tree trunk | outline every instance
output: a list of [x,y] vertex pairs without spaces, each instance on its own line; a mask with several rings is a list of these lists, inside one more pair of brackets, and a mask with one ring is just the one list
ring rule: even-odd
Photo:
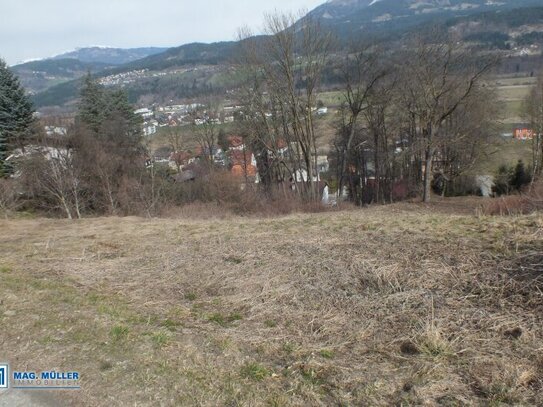
[[345,150],[343,152],[343,157],[342,170],[339,182],[339,191],[342,191],[344,186],[344,181],[348,165],[348,158],[351,151],[353,141],[355,136],[356,130],[356,123],[358,118],[358,114],[353,114],[351,120],[349,136],[346,146]]
[[73,219],[72,216],[71,212],[64,197],[61,197],[61,203],[65,212],[66,212],[67,216],[68,219],[71,220]]
[[375,179],[374,190],[374,202],[378,204],[381,203],[380,200],[381,190],[380,186],[381,174],[380,168],[381,168],[380,156],[379,135],[378,131],[374,130],[374,175]]
[[431,191],[432,173],[432,169],[433,159],[435,151],[432,147],[428,147],[426,154],[425,164],[424,183],[424,189],[423,202],[428,203],[431,199]]

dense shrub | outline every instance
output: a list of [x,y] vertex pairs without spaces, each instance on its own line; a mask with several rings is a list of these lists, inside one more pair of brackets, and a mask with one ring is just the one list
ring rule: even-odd
[[522,160],[519,160],[517,164],[513,167],[509,167],[505,165],[501,165],[496,176],[494,184],[493,191],[496,196],[500,196],[507,195],[513,192],[519,192],[529,184],[530,184],[532,179],[530,173],[530,169],[526,167]]
[[186,206],[190,209],[195,207],[210,208],[239,215],[254,214],[268,216],[287,214],[295,212],[318,212],[330,209],[319,202],[307,202],[297,193],[291,190],[285,185],[278,185],[270,190],[264,191],[258,184],[250,183],[245,183],[243,178],[237,177],[224,170],[213,170],[192,181],[188,181],[180,183],[170,182],[166,187],[164,193],[163,212],[168,213],[176,212],[176,207]]

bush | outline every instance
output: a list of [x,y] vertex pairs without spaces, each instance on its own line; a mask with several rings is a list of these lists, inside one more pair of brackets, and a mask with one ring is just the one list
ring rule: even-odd
[[228,213],[236,215],[248,215],[257,214],[263,216],[271,216],[284,215],[297,212],[320,212],[330,210],[330,208],[321,204],[320,200],[316,202],[310,202],[306,201],[296,193],[281,185],[274,186],[271,190],[263,191],[261,185],[251,183],[245,184],[243,178],[239,178],[224,170],[213,170],[206,172],[200,169],[194,172],[199,175],[195,181],[186,181],[181,183],[173,182],[166,187],[164,208],[162,213],[195,213],[201,216],[204,212],[215,218],[219,212]]
[[495,178],[495,181],[493,189],[493,193],[497,196],[507,195],[510,193],[510,189],[511,169],[505,165],[501,165],[498,170],[498,172]]
[[525,187],[524,192],[518,195],[512,195],[499,198],[488,202],[482,209],[483,213],[489,215],[512,215],[527,214],[543,210],[543,181],[535,183],[529,187]]
[[495,183],[493,189],[494,194],[498,196],[508,195],[514,191],[518,192],[531,183],[532,180],[529,168],[526,167],[522,160],[519,160],[517,164],[513,167],[509,167],[505,165],[501,165],[496,176]]
[[[61,216],[71,218],[109,214],[121,216],[154,216],[221,217],[235,215],[249,215],[274,216],[300,212],[320,212],[332,209],[319,201],[309,202],[285,185],[275,185],[265,192],[260,184],[246,183],[244,177],[237,177],[225,170],[195,165],[192,169],[192,180],[176,180],[165,167],[138,168],[116,175],[111,172],[105,174],[98,171],[101,167],[97,165],[79,168],[79,161],[60,162],[47,159],[38,154],[20,163],[21,176],[16,183],[24,195],[14,195],[11,181],[5,180],[0,192],[0,212],[5,212],[8,205],[12,207],[14,197],[22,204],[21,208],[52,216]],[[74,160],[80,159],[74,154]],[[111,187],[107,191],[104,186]]]
[[10,179],[0,179],[0,214],[7,218],[9,213],[16,210],[20,204],[19,196],[17,192],[17,187],[15,181]]
[[445,195],[449,197],[466,196],[478,196],[482,195],[480,186],[478,184],[476,177],[467,175],[461,175],[447,182],[446,193]]

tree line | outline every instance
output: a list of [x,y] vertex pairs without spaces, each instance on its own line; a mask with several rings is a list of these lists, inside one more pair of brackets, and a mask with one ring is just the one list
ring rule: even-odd
[[[2,184],[3,189],[0,199],[6,206],[8,201],[18,200],[23,209],[50,211],[58,211],[68,218],[80,218],[86,214],[123,214],[134,213],[142,207],[151,208],[153,204],[147,201],[148,172],[145,167],[145,148],[142,142],[142,121],[140,116],[135,115],[133,106],[129,104],[125,93],[121,90],[110,90],[100,86],[88,76],[83,87],[75,122],[69,129],[66,137],[50,138],[31,125],[34,121],[31,106],[16,79],[13,83],[19,90],[8,104],[15,112],[19,112],[16,102],[20,95],[24,100],[24,123],[14,114],[6,122],[13,126],[21,123],[21,127],[15,130],[19,137],[8,139],[12,160],[7,160],[4,152],[1,162],[6,175],[11,175],[15,182]],[[3,140],[12,133],[1,131]],[[32,137],[25,137],[34,129]]]
[[[428,203],[433,193],[454,194],[457,189],[474,191],[477,187],[460,185],[464,175],[487,151],[489,139],[496,133],[497,97],[487,78],[499,62],[494,53],[477,53],[447,30],[436,28],[404,38],[401,46],[391,50],[369,43],[354,43],[346,52],[334,53],[334,38],[315,21],[305,20],[303,25],[297,25],[295,16],[276,13],[266,17],[266,37],[256,37],[247,29],[240,30],[240,45],[235,65],[235,75],[246,78],[235,94],[242,109],[236,116],[236,132],[243,137],[244,151],[252,151],[256,156],[259,184],[245,185],[245,190],[215,163],[212,152],[216,144],[227,147],[225,135],[209,123],[194,129],[194,137],[203,152],[198,182],[176,183],[169,169],[154,165],[142,134],[142,124],[125,92],[101,87],[90,76],[85,79],[75,120],[66,138],[52,140],[42,135],[30,141],[34,123],[32,107],[18,81],[4,64],[0,66],[0,175],[13,177],[17,182],[1,182],[0,207],[14,202],[32,209],[56,211],[71,219],[91,214],[158,214],[165,205],[201,200],[223,203],[232,201],[241,202],[249,192],[278,206],[277,197],[297,199],[303,202],[320,202],[324,181],[341,196],[358,204],[387,203],[416,196]],[[324,146],[317,116],[324,77],[330,75],[340,79],[341,103],[334,122],[335,136]],[[543,167],[543,84],[542,79],[530,96],[526,109],[535,130],[533,165],[533,179],[541,174]],[[319,172],[319,154],[326,149],[330,151],[331,168],[325,175]],[[184,146],[179,134],[174,132],[167,137],[175,150]],[[518,167],[514,172],[506,171],[512,186],[524,179]],[[15,167],[7,157],[17,151],[26,158]],[[30,144],[37,151],[24,151]]]
[[[303,27],[294,30],[296,17],[276,14],[267,17],[267,42],[264,46],[248,32],[242,32],[242,50],[239,65],[248,79],[240,100],[245,106],[245,134],[259,157],[259,171],[264,185],[270,187],[301,168],[315,175],[319,135],[315,129],[315,115],[323,72],[333,70],[342,80],[342,101],[336,135],[331,145],[335,171],[333,175],[341,194],[344,190],[356,203],[375,202],[389,202],[407,195],[421,195],[424,201],[430,201],[432,187],[438,173],[445,181],[457,177],[477,161],[493,131],[497,110],[496,97],[486,79],[499,60],[492,54],[475,54],[471,48],[443,29],[436,28],[423,34],[418,33],[406,39],[399,51],[391,51],[372,44],[354,44],[345,55],[335,55],[330,52],[332,39],[329,33],[320,29],[318,22],[306,21]],[[311,175],[300,191],[309,199],[316,197],[316,183]],[[280,139],[297,150],[287,161],[276,151],[281,147]]]

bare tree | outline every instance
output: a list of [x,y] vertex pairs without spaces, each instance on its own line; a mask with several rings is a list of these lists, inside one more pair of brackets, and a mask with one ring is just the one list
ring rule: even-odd
[[180,172],[183,161],[180,155],[185,145],[183,136],[181,130],[177,127],[169,127],[167,131],[167,135],[166,135],[169,146],[173,152],[174,161],[176,165],[178,173]]
[[245,142],[255,154],[261,184],[266,192],[271,192],[274,182],[284,185],[284,181],[292,177],[299,165],[294,157],[283,154],[285,147],[294,146],[294,141],[291,137],[291,132],[284,120],[284,107],[277,98],[277,94],[268,92],[269,87],[268,78],[265,73],[265,66],[267,60],[262,50],[262,40],[254,36],[248,28],[240,29],[238,36],[241,45],[237,59],[237,70],[246,80],[240,90],[240,98],[243,102],[243,111],[237,122],[238,131],[244,136]]
[[68,219],[78,218],[82,218],[82,195],[81,180],[74,162],[74,157],[73,152],[66,148],[45,147],[43,151],[37,152],[27,160],[23,170],[39,192],[49,198],[55,208],[60,209]]
[[524,112],[530,121],[533,132],[533,142],[532,146],[533,156],[533,180],[538,179],[543,172],[543,72],[539,75],[537,85],[533,88],[525,102]]
[[343,190],[344,178],[349,163],[348,157],[352,152],[353,148],[353,144],[358,127],[360,115],[368,108],[368,98],[372,90],[387,74],[387,69],[379,62],[381,57],[383,56],[381,52],[368,46],[363,46],[361,50],[354,51],[348,55],[342,67],[343,75],[343,79],[345,84],[344,97],[345,106],[348,113],[348,121],[347,126],[348,136],[341,155],[342,166],[339,182],[339,190]]
[[466,46],[456,41],[448,34],[434,29],[432,32],[418,35],[412,40],[411,49],[404,57],[402,85],[404,96],[404,105],[415,121],[415,129],[423,151],[424,161],[423,202],[429,202],[431,194],[431,185],[433,173],[433,163],[441,139],[449,137],[446,124],[448,119],[464,104],[471,98],[477,89],[483,82],[484,76],[497,64],[497,58],[476,55]]
[[394,138],[394,134],[393,109],[395,108],[393,95],[395,88],[395,82],[391,76],[390,80],[382,80],[371,88],[367,96],[368,100],[367,104],[367,108],[363,111],[363,115],[373,152],[373,166],[374,176],[372,201],[378,203],[384,203],[392,200],[391,194],[394,178],[393,169],[395,149]]
[[[261,144],[272,147],[277,146],[278,138],[284,140],[290,148],[290,155],[294,172],[304,170],[307,174],[304,184],[303,192],[310,199],[318,199],[318,194],[314,176],[317,170],[317,135],[315,131],[314,114],[317,104],[317,96],[321,81],[322,73],[326,63],[330,41],[330,35],[324,32],[317,22],[307,19],[297,23],[298,19],[295,15],[275,13],[265,16],[265,31],[268,36],[260,42],[259,48],[253,47],[247,60],[251,67],[253,92],[259,94],[250,101],[254,110],[247,113],[247,119],[258,123],[257,137],[262,137],[265,129],[273,136]],[[274,120],[267,120],[265,116],[269,116]],[[246,42],[250,45],[255,43]]]
[[193,140],[196,142],[202,151],[202,155],[206,163],[213,166],[215,159],[214,152],[219,140],[219,127],[216,121],[218,117],[218,110],[210,104],[206,108],[205,110],[197,110],[192,113],[193,122],[192,131]]

